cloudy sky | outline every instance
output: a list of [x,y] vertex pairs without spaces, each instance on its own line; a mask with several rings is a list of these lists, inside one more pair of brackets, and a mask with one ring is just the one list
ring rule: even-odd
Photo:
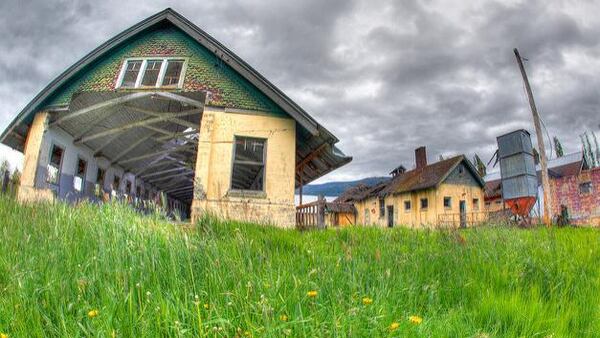
[[[495,150],[495,136],[519,128],[533,128],[527,101],[512,49],[517,46],[525,59],[538,107],[550,135],[559,137],[568,153],[580,148],[578,135],[587,129],[599,132],[600,114],[600,1],[592,1],[455,1],[322,0],[296,1],[143,1],[35,1],[3,0],[0,4],[0,119],[0,129],[4,129],[19,111],[52,79],[99,44],[139,21],[169,6],[178,11],[231,49],[286,93],[340,139],[339,147],[354,158],[353,162],[318,181],[345,180],[374,175],[384,175],[400,163],[410,168],[414,162],[414,147],[426,145],[430,162],[443,155],[478,153],[486,162]],[[18,154],[1,145],[0,157],[9,157],[14,164],[21,161]]]

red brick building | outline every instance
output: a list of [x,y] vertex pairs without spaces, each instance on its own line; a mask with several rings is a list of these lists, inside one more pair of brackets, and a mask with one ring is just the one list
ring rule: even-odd
[[[548,162],[552,199],[552,217],[556,217],[561,211],[561,206],[566,206],[569,213],[570,222],[574,224],[600,226],[600,168],[589,168],[583,157],[581,152],[566,155],[560,158],[553,159]],[[491,173],[485,177],[486,184],[485,189],[485,206],[487,211],[497,211],[503,209],[502,196],[502,187],[499,172]],[[543,212],[543,208],[538,208],[543,197],[541,182],[539,182],[538,196],[540,196],[530,215],[536,217],[541,216],[540,212]],[[538,181],[540,181],[540,170],[538,165]]]

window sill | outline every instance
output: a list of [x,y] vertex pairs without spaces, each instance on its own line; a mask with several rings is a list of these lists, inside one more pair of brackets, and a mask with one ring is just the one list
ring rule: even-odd
[[261,199],[265,199],[267,198],[267,194],[263,191],[240,190],[229,190],[226,195],[228,197],[246,198]]

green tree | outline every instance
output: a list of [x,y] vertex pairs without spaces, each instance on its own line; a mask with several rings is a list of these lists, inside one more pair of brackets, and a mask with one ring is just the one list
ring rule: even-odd
[[16,193],[18,185],[19,186],[20,185],[21,173],[18,168],[15,168],[13,172],[10,177],[11,194],[12,193]]
[[559,158],[564,156],[564,153],[562,145],[557,136],[554,136],[553,141],[556,154],[557,157]]

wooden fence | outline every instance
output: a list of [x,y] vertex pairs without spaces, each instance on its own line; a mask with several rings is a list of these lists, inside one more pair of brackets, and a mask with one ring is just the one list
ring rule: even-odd
[[325,209],[326,201],[321,195],[318,200],[313,202],[300,205],[296,207],[296,227],[301,230],[309,229],[314,228],[325,228]]

